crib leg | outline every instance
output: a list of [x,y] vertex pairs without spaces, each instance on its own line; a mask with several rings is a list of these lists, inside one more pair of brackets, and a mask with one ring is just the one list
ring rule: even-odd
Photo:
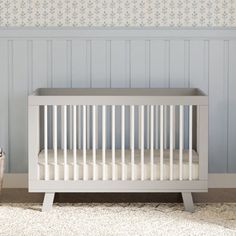
[[194,206],[192,197],[192,193],[190,192],[182,192],[182,196],[184,205],[186,211],[190,212],[194,212]]
[[42,209],[43,212],[49,211],[52,207],[54,199],[55,193],[45,193],[44,198]]

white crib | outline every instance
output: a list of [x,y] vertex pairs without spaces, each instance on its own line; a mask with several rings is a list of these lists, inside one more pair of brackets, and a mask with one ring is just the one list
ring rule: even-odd
[[28,139],[29,159],[29,192],[45,192],[43,210],[49,210],[52,206],[55,192],[181,192],[186,210],[193,211],[193,204],[191,192],[200,192],[207,191],[208,169],[208,97],[198,89],[48,89],[37,89],[28,99],[28,129],[29,135]]

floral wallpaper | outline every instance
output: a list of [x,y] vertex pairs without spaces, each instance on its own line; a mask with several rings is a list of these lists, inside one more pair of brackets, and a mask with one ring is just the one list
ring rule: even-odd
[[200,26],[236,26],[236,0],[0,0],[0,26],[36,26],[40,27],[57,26],[72,26],[76,27],[83,26],[102,26],[106,27],[119,26],[152,26],[156,27],[167,26],[178,27],[191,26],[195,27]]

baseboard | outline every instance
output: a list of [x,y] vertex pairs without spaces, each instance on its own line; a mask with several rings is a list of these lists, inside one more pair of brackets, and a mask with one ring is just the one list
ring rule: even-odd
[[16,189],[23,188],[27,188],[28,186],[28,174],[22,173],[7,173],[5,174],[4,175],[3,184],[3,188],[18,188]]
[[[231,174],[227,173],[223,173],[221,174],[209,174],[209,188],[236,188],[236,173]],[[7,173],[4,175],[3,188],[27,188],[28,184],[28,174],[23,173],[21,174]]]
[[[99,203],[122,203],[129,202],[127,203],[140,202],[147,202],[170,203],[182,203],[182,198],[180,193],[56,193],[55,202],[60,203],[92,203],[90,202]],[[0,203],[43,203],[44,193],[29,193],[27,188],[4,188],[0,196]],[[200,193],[193,193],[193,197],[194,203],[232,203],[236,203],[236,188],[225,189],[215,188],[216,189],[211,188],[208,192]]]
[[221,174],[209,174],[209,188],[236,188],[236,173],[223,173]]

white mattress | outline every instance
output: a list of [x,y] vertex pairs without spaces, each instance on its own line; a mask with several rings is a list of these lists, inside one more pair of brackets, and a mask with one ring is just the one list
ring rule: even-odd
[[[64,173],[64,155],[63,150],[58,150],[58,164],[55,170],[54,159],[54,154],[53,150],[48,150],[48,164],[47,166],[50,180],[54,180],[54,173],[56,169],[56,180],[64,180],[64,175],[67,180],[73,180],[75,175],[76,179],[85,180],[93,180],[92,150],[87,150],[87,156],[86,161],[85,172],[83,175],[83,154],[82,150],[77,150],[77,164],[75,168],[75,172],[74,174],[73,157],[73,151],[68,149],[67,154],[67,158],[66,173]],[[106,150],[105,180],[112,180],[112,159],[111,150]],[[164,149],[164,157],[163,174],[164,180],[170,180],[170,164],[169,151]],[[102,164],[102,150],[97,150],[96,155],[96,180],[102,180],[102,175],[103,171]],[[141,174],[140,150],[135,150],[135,159],[134,172],[135,180],[141,180]],[[150,180],[150,151],[145,149],[144,154],[144,180]],[[160,155],[159,150],[154,150],[154,180],[160,180]],[[183,154],[183,179],[188,181],[189,177],[189,151],[184,149]],[[131,180],[131,156],[130,150],[125,150],[125,180]],[[122,174],[121,150],[116,150],[116,163],[115,180],[121,180]],[[173,174],[173,179],[178,181],[179,177],[179,151],[174,149]],[[198,155],[193,149],[192,174],[192,179],[198,179],[199,173]],[[39,152],[39,178],[44,181],[45,178],[45,170],[44,151]]]

